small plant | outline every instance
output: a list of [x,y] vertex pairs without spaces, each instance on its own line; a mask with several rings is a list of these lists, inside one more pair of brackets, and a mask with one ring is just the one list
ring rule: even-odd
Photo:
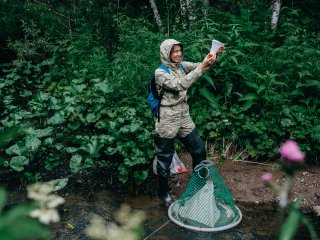
[[34,203],[24,204],[18,204],[7,209],[4,209],[7,198],[7,194],[4,189],[0,188],[0,239],[7,240],[42,239],[50,239],[50,232],[46,225],[52,222],[58,222],[60,219],[56,207],[64,202],[63,198],[51,192],[62,189],[66,185],[67,181],[66,179],[59,179],[44,183],[36,183],[28,187],[28,197],[35,201]]
[[100,217],[96,215],[91,219],[91,224],[86,228],[86,233],[91,239],[102,240],[116,240],[120,239],[135,240],[141,239],[143,232],[142,223],[145,217],[145,215],[143,211],[132,212],[132,211],[128,205],[122,205],[116,217],[116,222],[112,222],[107,225],[104,220]]
[[[63,198],[53,193],[55,190],[63,188],[67,182],[66,178],[61,180],[55,180],[50,182],[44,183],[36,183],[28,186],[28,197],[33,200],[37,202],[37,208],[30,212],[30,216],[34,218],[38,218],[40,222],[47,225],[53,222],[59,222],[60,220],[59,214],[56,208],[65,202]],[[59,184],[55,187],[56,182]]]
[[[295,141],[289,140],[282,145],[280,149],[280,153],[283,159],[282,168],[286,175],[285,181],[282,185],[278,185],[278,184],[272,181],[273,176],[272,173],[266,173],[262,176],[262,180],[266,185],[270,187],[278,194],[279,198],[279,204],[281,213],[280,217],[280,221],[282,224],[280,228],[279,237],[280,240],[287,239],[289,240],[294,238],[295,235],[300,222],[306,226],[310,234],[311,239],[319,239],[313,225],[310,221],[302,212],[300,208],[300,204],[301,204],[303,200],[300,196],[293,204],[289,204],[289,199],[290,193],[292,186],[293,180],[297,172],[303,167],[304,163],[304,154],[300,150],[298,145]],[[284,215],[287,211],[287,217],[284,221]]]

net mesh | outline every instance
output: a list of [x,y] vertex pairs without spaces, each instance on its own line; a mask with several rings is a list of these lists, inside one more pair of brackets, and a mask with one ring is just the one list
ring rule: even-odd
[[234,227],[241,221],[242,217],[240,209],[234,204],[233,198],[222,178],[215,167],[212,161],[204,160],[196,167],[184,194],[169,207],[168,213],[171,220],[181,226],[191,229],[201,231],[220,231]]

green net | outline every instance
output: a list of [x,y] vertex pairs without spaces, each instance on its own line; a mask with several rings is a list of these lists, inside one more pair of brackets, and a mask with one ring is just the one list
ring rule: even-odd
[[242,218],[241,210],[234,204],[233,198],[223,180],[214,165],[212,161],[204,160],[195,169],[186,190],[182,196],[169,207],[168,213],[171,220],[180,226],[194,230],[201,231],[222,231],[233,227],[239,224]]

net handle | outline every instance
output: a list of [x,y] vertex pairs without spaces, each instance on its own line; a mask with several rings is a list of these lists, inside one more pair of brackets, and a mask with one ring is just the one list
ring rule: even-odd
[[[198,175],[200,179],[207,178],[209,175],[209,170],[208,168],[213,165],[213,162],[209,160],[205,160],[201,161],[195,168],[194,171],[197,172]],[[206,171],[206,175],[204,176],[205,177],[201,176],[200,171],[203,169],[207,170]]]

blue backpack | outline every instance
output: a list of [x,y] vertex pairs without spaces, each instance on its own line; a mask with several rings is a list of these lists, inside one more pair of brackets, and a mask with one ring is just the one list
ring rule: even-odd
[[[163,97],[165,91],[166,91],[171,92],[176,94],[179,92],[171,90],[168,89],[164,90],[164,88],[160,88],[160,89],[159,93],[156,88],[155,78],[154,74],[149,82],[148,81],[147,88],[147,102],[152,113],[154,117],[158,118],[158,121],[160,121],[160,104]],[[164,69],[163,70],[170,74],[170,70],[164,65],[162,65],[158,68]],[[185,72],[184,68],[182,64],[180,64],[180,68]]]

